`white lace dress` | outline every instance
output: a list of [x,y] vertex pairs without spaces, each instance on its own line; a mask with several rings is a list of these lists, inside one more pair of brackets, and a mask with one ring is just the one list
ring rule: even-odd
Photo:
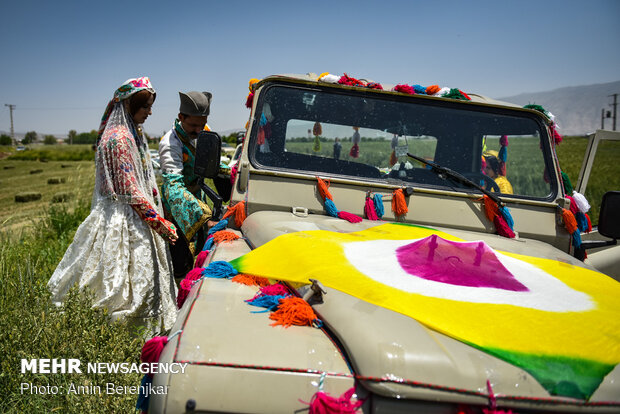
[[125,318],[135,325],[148,325],[151,331],[162,331],[171,327],[176,317],[176,285],[172,276],[170,256],[165,240],[158,233],[165,235],[169,223],[162,218],[160,201],[146,145],[136,144],[132,131],[122,125],[108,126],[98,146],[96,159],[97,175],[91,212],[78,229],[72,243],[48,283],[54,303],[59,304],[73,285],[78,284],[81,289],[88,288],[94,292],[95,298],[94,306],[107,308],[112,319]]

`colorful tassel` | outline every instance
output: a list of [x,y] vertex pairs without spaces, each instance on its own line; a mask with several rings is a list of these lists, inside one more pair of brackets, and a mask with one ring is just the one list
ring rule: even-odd
[[333,397],[323,391],[319,391],[314,394],[309,404],[309,414],[352,414],[356,413],[363,403],[363,401],[358,400],[354,402],[351,400],[356,390],[352,387],[344,393],[338,398]]
[[[252,300],[247,301],[248,304],[254,306],[258,307],[262,307],[266,309],[265,311],[259,311],[261,312],[272,311],[276,311],[280,303],[280,300],[289,297],[289,295],[264,295]],[[257,311],[252,313],[258,313]]]
[[187,279],[193,281],[200,279],[202,276],[203,268],[194,268],[188,272],[184,279]]
[[579,211],[585,214],[589,211],[591,207],[588,201],[585,197],[585,196],[580,193],[573,191],[572,193],[572,197],[576,204]]
[[352,223],[358,223],[362,221],[363,219],[355,214],[344,211],[340,211],[337,213],[337,217],[345,220]]
[[418,94],[426,94],[426,87],[424,87],[418,84],[414,84],[416,85],[412,85],[412,87],[415,93]]
[[426,88],[426,94],[429,95],[433,95],[438,92],[439,92],[441,88],[437,85],[432,85]]
[[358,158],[359,156],[359,146],[356,142],[351,148],[349,155],[353,158]]
[[325,199],[324,205],[326,211],[329,216],[334,217],[338,217],[339,212],[331,199]]
[[381,194],[374,194],[373,199],[374,204],[376,213],[379,219],[381,219],[385,213],[382,196]]
[[241,201],[232,206],[229,205],[227,210],[225,214],[224,214],[222,218],[225,219],[233,215],[235,221],[235,225],[238,229],[242,226],[243,222],[246,218],[245,205],[245,201]]
[[344,74],[339,80],[338,83],[341,84],[352,86],[366,86],[365,83],[359,80],[349,76],[345,73]]
[[321,150],[321,143],[319,137],[319,135],[315,135],[314,142],[313,151],[316,152],[320,152]]
[[459,89],[455,88],[451,88],[446,94],[442,95],[444,98],[448,98],[460,100],[470,100],[468,96],[467,98]]
[[586,220],[587,218],[588,226],[588,227],[586,232],[588,233],[592,231],[592,227],[591,220],[588,214],[585,214]]
[[499,208],[496,202],[494,202],[491,198],[484,194],[483,199],[483,204],[485,212],[485,214],[490,221],[493,221],[494,217],[499,213]]
[[397,156],[396,158],[395,150],[393,150],[390,156],[389,162],[389,166],[391,167],[395,165],[398,160]]
[[397,217],[402,216],[408,213],[408,209],[405,198],[404,193],[402,189],[397,189],[393,191],[392,198],[392,210]]
[[514,230],[514,220],[512,216],[508,207],[502,206],[504,207],[502,207],[498,209],[507,224],[510,228],[512,230]]
[[367,88],[372,89],[383,90],[383,88],[381,84],[374,82],[369,82],[366,86]]
[[194,267],[195,268],[202,268],[207,257],[209,252],[208,250],[202,250],[197,256],[195,260]]
[[246,274],[242,273],[243,274],[238,274],[232,278],[233,282],[245,285],[252,286],[260,286],[260,287],[269,285],[269,280],[265,278],[253,275]]
[[330,182],[322,179],[319,177],[317,177],[317,185],[318,191],[322,199],[327,200],[325,199],[333,200],[331,193],[329,191]]
[[214,240],[213,237],[208,237],[203,247],[202,251],[209,251],[213,248],[214,244]]
[[185,278],[180,283],[176,301],[177,309],[181,309],[186,300],[193,285],[195,281]]
[[413,87],[405,84],[399,84],[394,87],[394,91],[409,94],[415,94],[415,91]]
[[219,222],[209,229],[208,234],[209,235],[211,235],[218,231],[223,230],[227,227],[228,223],[228,221],[227,219],[223,219],[219,221]]
[[571,181],[567,174],[562,171],[561,170],[561,175],[563,183],[563,187],[566,195],[571,195],[574,191]]
[[579,210],[577,204],[574,200],[572,196],[567,195],[566,197],[569,201],[569,208],[571,212],[571,213],[576,214]]
[[302,299],[297,297],[290,297],[279,300],[279,304],[278,309],[270,315],[270,319],[276,321],[270,325],[274,326],[281,325],[285,327],[288,327],[292,325],[301,326],[314,326],[318,327],[322,326],[322,321],[319,320],[314,311],[308,303]]
[[237,270],[233,268],[231,264],[225,261],[215,261],[210,263],[208,267],[202,270],[202,276],[210,278],[231,278],[239,273]]
[[373,200],[373,199],[368,196],[367,195],[365,202],[364,211],[367,219],[375,221],[379,219],[377,214],[375,210],[375,206]]
[[136,410],[140,410],[142,413],[146,413],[148,411],[150,396],[146,391],[152,383],[152,378],[149,374],[145,374],[142,379],[139,389],[139,393],[136,405]]
[[499,214],[494,217],[493,222],[495,226],[497,233],[501,236],[509,238],[513,238],[515,237],[515,233],[513,231],[509,226],[502,215]]
[[156,336],[149,340],[143,345],[140,358],[141,362],[146,363],[158,363],[161,353],[168,342],[168,336]]
[[265,286],[260,288],[255,298],[260,296],[269,295],[289,295],[290,293],[289,289],[285,285],[281,283],[274,283],[276,284]]
[[588,221],[586,217],[586,214],[580,211],[579,211],[575,214],[575,218],[580,232],[588,232]]
[[245,104],[246,108],[252,108],[253,102],[254,92],[250,92],[247,97],[246,99],[246,103]]
[[231,231],[229,231],[221,230],[213,234],[213,239],[215,243],[230,242],[236,240],[240,238],[240,236]]

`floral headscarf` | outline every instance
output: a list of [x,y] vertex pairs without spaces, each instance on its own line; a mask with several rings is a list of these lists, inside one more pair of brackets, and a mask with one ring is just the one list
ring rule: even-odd
[[136,93],[143,90],[147,90],[155,95],[155,91],[148,77],[140,77],[138,78],[131,78],[124,82],[114,93],[113,99],[108,104],[102,117],[100,127],[98,133],[98,137],[97,141],[99,141],[104,131],[111,113],[115,105],[116,104],[130,97]]

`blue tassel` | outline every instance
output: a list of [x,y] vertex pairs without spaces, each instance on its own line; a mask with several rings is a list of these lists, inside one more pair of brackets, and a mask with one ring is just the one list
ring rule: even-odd
[[511,215],[510,211],[508,207],[502,207],[501,206],[500,211],[507,224],[510,228],[510,229],[514,231],[514,221]]
[[505,163],[507,159],[507,147],[503,146],[502,146],[499,151],[498,156],[499,160],[500,160]]
[[212,238],[208,238],[202,250],[205,251],[211,250],[214,244],[214,239]]
[[145,389],[150,388],[148,384],[152,384],[152,378],[146,373],[141,380],[141,384],[139,388],[139,394],[136,405],[136,409],[144,412],[148,411],[149,399],[150,395],[143,392]]
[[382,197],[383,196],[375,192],[373,199],[374,204],[376,213],[379,218],[382,218],[385,212]]
[[238,271],[229,263],[225,261],[215,261],[211,262],[207,268],[203,269],[201,273],[203,277],[216,278],[230,278],[238,274]]
[[333,217],[338,217],[338,210],[332,200],[326,198],[324,203],[327,214]]
[[262,113],[259,122],[259,126],[263,126],[267,124],[267,119],[264,113]]
[[413,88],[415,93],[418,94],[426,94],[426,88],[418,84],[414,84],[416,85],[412,85],[412,89]]
[[208,235],[211,235],[216,232],[222,230],[226,228],[228,224],[228,219],[224,219],[220,221],[210,229],[209,228]]
[[258,313],[270,311],[275,311],[279,305],[279,300],[287,297],[287,295],[265,295],[257,298],[251,301],[247,301],[247,303],[253,306],[262,307],[267,309],[264,311],[254,311],[251,313]]
[[586,217],[585,214],[580,211],[579,211],[575,214],[575,218],[577,222],[578,228],[580,232],[586,232],[588,229],[588,222]]
[[573,242],[573,246],[576,248],[580,248],[582,243],[581,236],[580,237],[580,232],[578,229],[572,234]]

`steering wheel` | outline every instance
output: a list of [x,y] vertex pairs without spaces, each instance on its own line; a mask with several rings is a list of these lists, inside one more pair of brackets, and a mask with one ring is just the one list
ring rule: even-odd
[[483,188],[488,191],[499,193],[501,192],[499,187],[495,181],[490,177],[484,174],[480,173],[472,172],[474,173],[460,173],[465,177],[469,179],[478,184],[482,181],[484,182]]

